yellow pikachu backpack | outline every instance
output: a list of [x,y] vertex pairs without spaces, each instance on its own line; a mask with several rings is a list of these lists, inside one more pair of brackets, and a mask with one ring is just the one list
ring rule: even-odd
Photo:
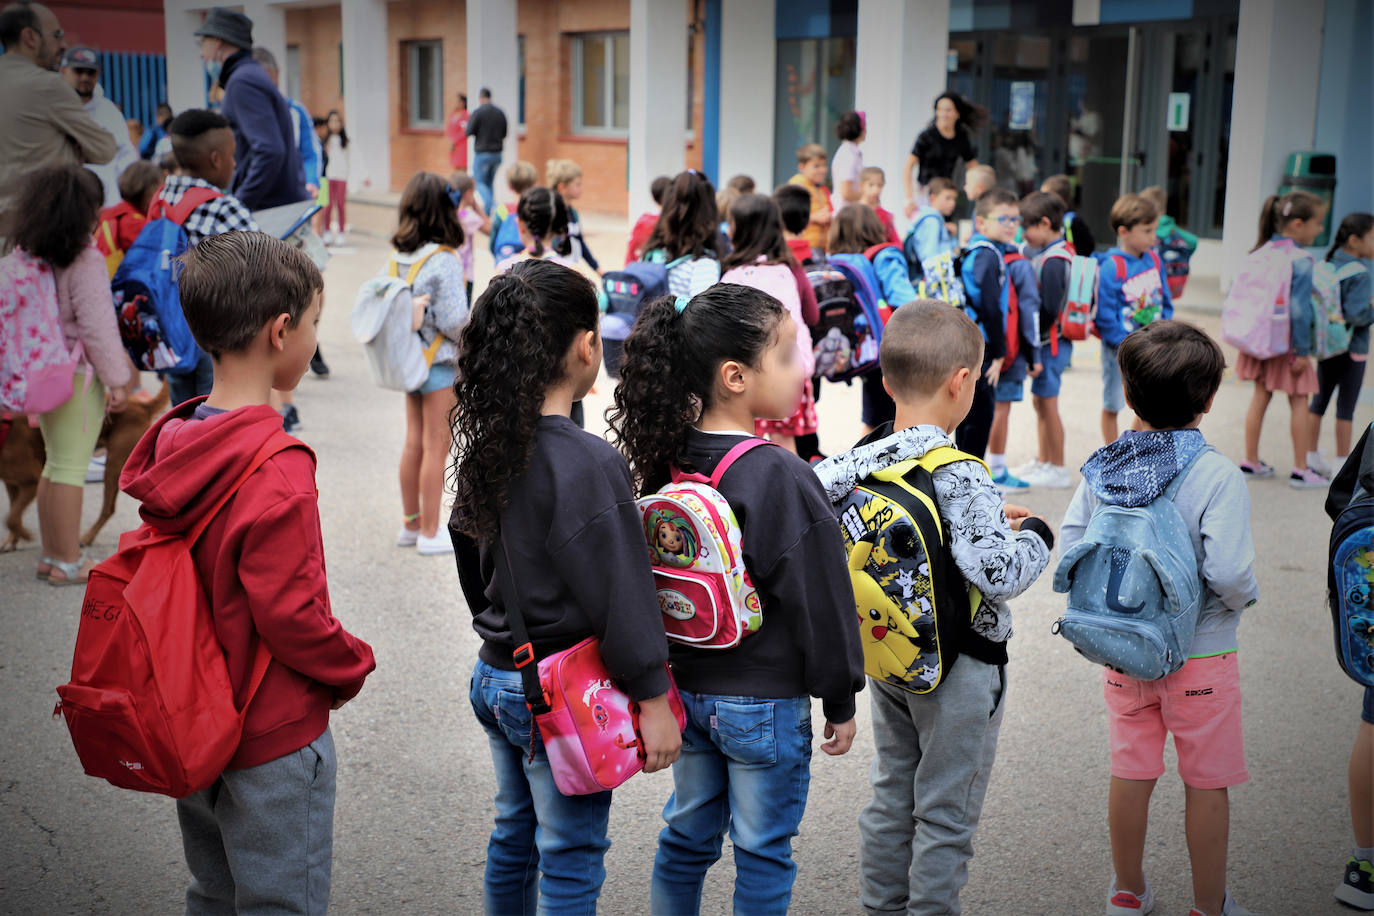
[[947,446],[885,468],[860,482],[837,508],[849,560],[867,676],[920,695],[934,691],[954,663],[982,598],[978,591],[966,583],[954,563],[937,506],[932,474],[936,469],[953,462],[979,459]]

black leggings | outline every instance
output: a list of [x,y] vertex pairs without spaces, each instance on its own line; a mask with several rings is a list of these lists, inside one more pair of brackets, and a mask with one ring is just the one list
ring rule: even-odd
[[985,378],[992,361],[985,358],[976,385],[975,393],[969,413],[955,431],[955,441],[958,449],[979,458],[985,455],[995,412],[995,389]]
[[1366,361],[1352,359],[1350,353],[1343,353],[1317,363],[1319,391],[1310,401],[1309,412],[1319,417],[1324,415],[1334,393],[1339,387],[1339,395],[1336,400],[1336,416],[1338,420],[1349,421],[1353,420],[1365,372]]

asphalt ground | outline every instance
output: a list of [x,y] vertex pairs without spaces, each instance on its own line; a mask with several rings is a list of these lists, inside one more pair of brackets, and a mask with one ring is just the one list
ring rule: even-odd
[[[401,396],[375,388],[347,323],[355,289],[385,261],[385,211],[354,216],[365,225],[329,266],[321,342],[334,374],[326,381],[306,377],[296,395],[306,441],[317,451],[320,504],[334,612],[350,630],[373,644],[379,665],[360,696],[332,719],[339,760],[332,898],[335,913],[480,913],[482,874],[494,786],[486,742],[466,699],[477,643],[450,558],[424,558],[392,545],[401,514],[396,476],[404,423]],[[1239,902],[1263,914],[1345,913],[1331,898],[1350,845],[1345,763],[1358,725],[1361,691],[1336,666],[1324,594],[1327,522],[1320,492],[1294,492],[1280,479],[1251,483],[1260,603],[1246,613],[1240,631],[1246,745],[1251,781],[1232,792],[1230,886]],[[53,721],[54,686],[67,680],[81,594],[34,580],[35,547],[0,556],[0,909],[8,914],[178,912],[188,880],[171,800],[119,790],[83,774],[63,724]],[[1100,673],[1049,630],[1063,604],[1046,574],[1017,602],[1004,726],[962,905],[970,914],[1100,913],[1111,871],[1106,821],[1108,758]],[[795,913],[859,913],[857,816],[869,798],[867,774],[872,755],[867,697],[860,697],[858,739],[844,758],[815,753],[808,809],[794,848],[799,869],[792,906]],[[634,778],[615,794],[602,913],[645,914],[653,850],[672,781],[666,773]],[[1192,896],[1183,826],[1183,791],[1170,749],[1153,804],[1146,866],[1162,916],[1186,915]],[[1097,444],[1100,391],[1096,345],[1080,345],[1062,392],[1071,464],[1081,462]],[[1228,378],[1202,428],[1212,443],[1238,460],[1250,386]],[[828,384],[819,406],[824,450],[837,451],[858,438],[858,388]],[[703,913],[728,913],[734,875],[729,845],[708,876]],[[1263,454],[1282,470],[1288,454],[1286,404],[1275,402],[1264,433]],[[1028,402],[1012,411],[1011,464],[1033,457],[1035,421]],[[125,496],[93,552],[104,557],[137,520],[135,504]],[[1031,491],[1021,499],[1057,526],[1073,492]],[[1216,333],[1215,302],[1204,293],[1179,313]],[[612,385],[604,379],[586,406],[590,427],[600,432]],[[591,239],[604,252],[619,251],[623,236],[600,230]],[[89,487],[85,521],[96,514],[99,488]],[[1374,419],[1374,407],[1361,403],[1356,429]],[[478,280],[491,270],[483,255]]]

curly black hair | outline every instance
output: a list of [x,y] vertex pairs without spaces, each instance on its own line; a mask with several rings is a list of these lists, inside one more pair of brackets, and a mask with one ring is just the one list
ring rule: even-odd
[[533,238],[530,254],[540,259],[546,255],[543,239],[550,238],[550,249],[559,256],[568,257],[572,252],[572,242],[569,236],[569,212],[564,198],[556,191],[544,186],[534,186],[522,193],[517,204],[516,216]]
[[100,179],[89,170],[77,165],[47,166],[27,173],[20,196],[14,208],[15,217],[12,243],[58,269],[69,267],[84,249],[89,246],[104,200],[104,190]]
[[546,391],[564,376],[564,358],[578,333],[597,330],[599,318],[596,292],[590,282],[577,272],[550,261],[532,259],[518,263],[506,274],[496,277],[477,300],[461,337],[455,392],[458,401],[449,418],[457,461],[453,476],[455,498],[451,527],[485,544],[498,537],[501,514],[508,502],[510,484],[527,470]]
[[766,349],[776,341],[779,327],[787,312],[775,297],[751,287],[723,282],[695,296],[682,311],[677,310],[674,297],[662,297],[645,306],[625,344],[621,380],[614,394],[614,406],[608,413],[612,442],[622,451],[630,465],[639,493],[652,493],[669,480],[672,467],[694,470],[685,453],[690,428],[715,401],[717,369],[730,359],[757,368]]

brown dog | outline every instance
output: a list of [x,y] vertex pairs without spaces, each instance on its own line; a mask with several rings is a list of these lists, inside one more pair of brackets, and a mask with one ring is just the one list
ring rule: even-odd
[[[20,416],[2,422],[10,424],[0,449],[0,478],[4,481],[9,497],[9,510],[6,520],[7,535],[0,545],[0,552],[15,551],[21,542],[34,540],[32,532],[23,525],[23,513],[35,497],[45,458],[45,448],[38,428],[29,426],[26,418]],[[96,446],[107,449],[103,505],[98,519],[81,537],[82,546],[90,546],[113,513],[119,491],[119,477],[130,454],[141,437],[167,408],[170,399],[169,386],[164,382],[160,390],[151,396],[141,392],[131,397],[125,410],[106,417]]]

